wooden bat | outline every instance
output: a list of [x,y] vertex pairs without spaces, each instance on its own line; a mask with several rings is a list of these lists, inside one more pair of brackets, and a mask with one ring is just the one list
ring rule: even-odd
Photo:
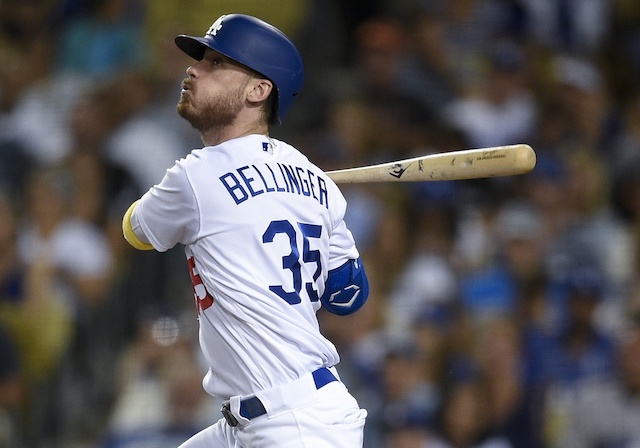
[[433,154],[397,161],[361,167],[329,171],[325,173],[337,183],[396,182],[459,180],[526,174],[534,168],[536,163],[536,156],[534,151],[528,144],[517,144],[512,145],[453,151]]

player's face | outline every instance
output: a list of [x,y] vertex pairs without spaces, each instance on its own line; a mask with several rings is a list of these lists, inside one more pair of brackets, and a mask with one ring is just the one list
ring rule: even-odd
[[203,58],[187,70],[188,78],[183,81],[181,95],[177,108],[178,113],[189,122],[195,128],[201,132],[230,126],[245,105],[247,85],[252,78],[250,72],[230,59],[212,50],[207,49]]

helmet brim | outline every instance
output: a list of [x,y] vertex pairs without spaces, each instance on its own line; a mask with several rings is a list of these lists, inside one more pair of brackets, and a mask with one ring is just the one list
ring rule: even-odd
[[207,38],[184,35],[180,35],[175,38],[175,42],[179,49],[192,58],[199,61],[203,59],[206,48],[211,48],[208,44]]

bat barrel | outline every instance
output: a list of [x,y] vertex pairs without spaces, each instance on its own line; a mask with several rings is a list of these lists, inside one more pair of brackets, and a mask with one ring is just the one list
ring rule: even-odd
[[526,174],[534,168],[536,163],[536,155],[533,149],[526,143],[488,148],[471,149],[426,155],[419,157],[381,164],[341,170],[330,171],[325,173],[337,183],[392,182],[454,180],[461,180]]
[[519,145],[515,145],[519,147],[519,149],[516,153],[516,167],[521,171],[520,174],[525,174],[530,172],[534,169],[537,160],[535,152],[531,146],[524,144]]

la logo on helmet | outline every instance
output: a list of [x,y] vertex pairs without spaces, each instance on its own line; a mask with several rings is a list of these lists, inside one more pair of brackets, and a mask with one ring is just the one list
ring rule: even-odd
[[217,19],[209,29],[206,34],[209,35],[216,36],[218,32],[219,31],[220,31],[223,25],[223,21],[226,16],[227,15],[223,15]]

